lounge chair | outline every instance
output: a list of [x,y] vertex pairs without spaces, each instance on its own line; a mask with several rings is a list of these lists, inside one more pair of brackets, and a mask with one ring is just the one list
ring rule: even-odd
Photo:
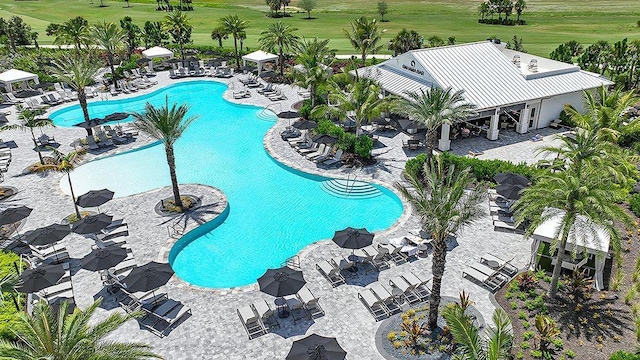
[[307,287],[302,287],[296,295],[303,304],[303,308],[307,311],[310,318],[314,318],[317,316],[324,316],[324,311],[321,307],[319,303],[319,298],[314,295]]
[[302,155],[308,155],[317,152],[319,149],[321,144],[312,142],[311,146],[310,146],[306,148],[298,148],[297,151]]
[[334,148],[330,148],[330,150],[324,154],[312,160],[317,163],[322,163],[330,158],[332,158],[333,154],[335,154],[334,152]]
[[518,268],[511,264],[511,260],[506,261],[490,253],[487,253],[480,257],[480,262],[486,265],[495,270],[505,272],[509,277],[514,276],[518,273]]
[[16,104],[23,103],[24,101],[24,99],[20,99],[16,98],[14,94],[12,93],[6,93],[5,95],[6,97],[11,103]]
[[316,267],[318,270],[331,284],[334,287],[340,284],[344,284],[346,281],[340,272],[340,269],[334,266],[326,260],[324,260],[316,264]]
[[499,281],[494,280],[491,276],[479,271],[473,267],[469,266],[462,273],[463,277],[468,278],[484,286],[493,292],[497,291],[502,285]]
[[343,153],[343,151],[342,149],[338,149],[333,157],[325,160],[323,162],[324,165],[329,165],[327,166],[333,165],[340,162],[342,160],[340,160]]
[[251,97],[251,92],[248,90],[243,90],[245,91],[233,92],[233,98],[236,99],[246,98]]
[[304,308],[304,303],[296,296],[289,296],[285,297],[287,308],[295,323],[299,320],[303,319],[307,316],[307,312]]
[[332,151],[332,147],[328,145],[326,146],[325,146],[324,150],[320,152],[320,151],[310,154],[305,157],[311,161],[316,161],[316,159],[321,158],[326,158],[331,151]]
[[107,131],[107,134],[115,144],[124,144],[128,142],[130,141],[126,138],[121,137],[117,134],[115,130],[111,129]]
[[250,340],[251,340],[255,337],[266,334],[267,330],[259,319],[258,315],[255,312],[251,306],[245,306],[236,310],[239,318]]
[[335,256],[337,257],[333,257],[330,261],[333,266],[341,270],[349,270],[353,268],[355,264],[354,262],[342,256]]
[[99,132],[97,135],[100,141],[99,146],[107,147],[111,147],[115,146],[115,145],[112,140],[111,140],[107,138],[105,133],[103,132]]
[[169,77],[172,79],[174,79],[179,78],[178,74],[176,74],[174,69],[169,69],[169,75],[170,73]]
[[516,233],[524,233],[524,232],[521,228],[517,227],[515,227],[513,223],[508,223],[503,221],[499,221],[493,220],[494,230],[503,230],[510,231]]
[[276,92],[276,94],[268,96],[269,100],[274,101],[285,100],[287,99],[286,95],[283,94],[281,90],[278,90],[278,92]]
[[28,106],[26,107],[32,110],[36,110],[45,109],[49,107],[49,105],[45,104],[41,104],[37,102],[38,101],[33,98],[26,98],[25,100],[24,98],[24,103]]
[[317,150],[314,152],[309,153],[305,155],[306,158],[310,160],[318,156],[322,155],[327,147],[328,146],[324,144],[320,144]]
[[389,280],[389,284],[393,287],[398,288],[403,294],[403,296],[408,303],[412,304],[420,301],[420,296],[416,293],[415,289],[415,285],[410,284],[401,276],[397,276]]
[[257,90],[258,93],[263,94],[271,93],[275,93],[275,91],[272,83],[267,83],[267,84],[264,88],[260,89]]
[[70,258],[69,254],[64,246],[54,246],[47,248],[43,248],[39,249],[33,246],[30,246],[31,251],[31,255],[29,258],[30,261],[34,263],[51,264],[58,264],[69,260]]
[[414,286],[416,294],[420,297],[421,300],[424,300],[429,297],[431,291],[427,285],[431,280],[422,280],[416,275],[412,272],[409,272],[402,275],[406,282]]
[[373,257],[370,262],[371,265],[375,267],[379,272],[390,267],[388,263],[385,259],[388,254],[388,250],[384,248],[377,248],[371,246],[363,249],[369,254],[374,256]]
[[262,300],[255,302],[252,306],[255,312],[260,316],[260,320],[265,328],[269,330],[276,327],[280,328],[280,324],[277,320],[273,311],[268,303],[263,299]]
[[99,148],[99,147],[95,141],[94,137],[91,135],[85,137],[85,139],[90,150],[98,150]]
[[37,138],[37,144],[42,147],[56,145],[57,143],[54,137],[49,137],[48,135],[44,134]]
[[[188,314],[191,314],[191,309],[180,302],[170,299],[168,299],[157,308],[152,310],[151,314],[158,319],[157,323],[153,325],[154,330],[158,330],[158,336],[165,336],[169,330]],[[160,328],[158,329],[159,324]]]
[[388,310],[390,314],[394,314],[401,311],[400,306],[396,302],[395,298],[380,282],[376,282],[370,288],[373,293],[377,298],[381,300]]
[[379,246],[388,249],[388,253],[387,257],[392,261],[397,264],[407,263],[407,260],[406,256],[401,252],[402,248],[401,246],[397,246],[390,244],[386,244],[388,245],[381,245]]
[[358,297],[372,315],[376,321],[386,318],[390,315],[389,311],[381,300],[369,289],[366,289],[358,294]]

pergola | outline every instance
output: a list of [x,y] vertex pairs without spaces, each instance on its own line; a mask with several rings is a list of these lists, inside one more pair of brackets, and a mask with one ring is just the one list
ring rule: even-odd
[[37,84],[39,83],[39,79],[38,75],[27,72],[20,70],[14,69],[10,69],[0,74],[0,83],[4,84],[7,92],[13,92],[12,84],[18,82],[22,82],[26,85],[29,80],[33,80]]
[[[571,270],[578,268],[587,263],[588,257],[581,260],[576,259],[576,263],[572,262],[568,253],[575,252],[579,254],[586,252],[591,255],[595,255],[595,266],[594,287],[599,290],[604,289],[603,273],[606,259],[609,254],[610,236],[605,229],[582,216],[578,216],[575,221],[570,230],[566,248],[567,252],[563,261],[562,267]],[[532,251],[533,264],[535,264],[539,247],[543,243],[550,243],[561,236],[560,226],[564,212],[556,209],[553,216],[536,228],[532,236],[533,242],[531,247]]]
[[242,58],[243,62],[243,66],[246,66],[247,61],[257,63],[258,76],[260,74],[263,68],[264,63],[274,61],[278,64],[279,60],[278,55],[273,54],[265,52],[261,50],[259,50],[243,56]]
[[[151,48],[147,49],[142,52],[142,55],[150,59],[157,58],[164,58],[169,59],[173,58],[174,55],[172,51],[163,47],[156,46]],[[152,68],[153,68],[153,64],[151,60],[148,65]]]

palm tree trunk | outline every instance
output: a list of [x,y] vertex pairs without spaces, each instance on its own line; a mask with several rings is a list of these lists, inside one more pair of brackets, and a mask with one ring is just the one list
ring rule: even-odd
[[[88,110],[86,95],[84,88],[85,87],[78,87],[77,92],[78,100],[83,112],[83,115],[85,122],[89,123],[90,121]],[[91,127],[86,129],[88,136],[92,136],[93,134]]]
[[426,137],[427,157],[427,163],[430,167],[432,161],[433,153],[437,139],[436,131],[432,130],[428,130],[427,133]]
[[282,46],[280,46],[279,49],[279,53],[280,71],[281,75],[284,75],[284,59]]
[[367,66],[365,65],[366,59],[366,49],[363,49],[362,52],[362,62],[363,66]]
[[222,37],[218,37],[219,47],[222,47],[223,46],[222,41]]
[[70,173],[67,173],[68,182],[70,187],[70,190],[74,206],[74,209],[78,219],[79,221],[81,218],[81,214],[79,210],[78,206],[76,203],[76,199],[73,188],[70,176]]
[[316,94],[315,86],[311,85],[310,84],[309,89],[311,100],[311,106],[312,110],[315,106]]
[[311,19],[310,12],[309,10],[308,12],[308,18],[306,19]]
[[236,63],[236,67],[239,68],[240,61],[239,56],[238,50],[237,39],[236,35],[233,36],[234,40],[235,55]]
[[428,325],[431,330],[435,329],[437,327],[437,323],[439,308],[441,297],[441,288],[443,275],[445,270],[446,258],[446,235],[441,235],[439,237],[445,237],[438,239],[434,239],[433,246],[434,246],[432,270],[433,275],[432,284],[432,289],[429,304],[429,312]]
[[181,209],[183,208],[183,204],[180,196],[176,173],[175,168],[175,159],[173,147],[170,145],[165,145],[165,149],[167,160],[169,166],[170,176],[171,179],[175,205]]
[[113,63],[113,57],[111,53],[108,54],[108,59],[111,72],[112,76],[112,80],[114,85],[117,89],[117,78],[115,70]]
[[42,156],[40,148],[37,143],[35,136],[33,132],[33,128],[30,128],[30,130],[32,137],[33,142],[41,164],[44,165],[44,161]]
[[557,292],[558,284],[561,273],[562,268],[562,264],[564,257],[565,253],[565,249],[568,237],[568,231],[563,231],[563,235],[558,246],[558,252],[557,257],[556,264],[553,269],[551,282],[549,290],[547,294],[548,298],[555,298]]

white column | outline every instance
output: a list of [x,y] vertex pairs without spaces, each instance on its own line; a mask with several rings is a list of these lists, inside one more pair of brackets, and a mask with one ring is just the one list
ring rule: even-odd
[[448,151],[450,148],[450,144],[451,142],[449,138],[450,134],[450,125],[448,124],[443,124],[441,128],[441,136],[439,140],[438,147],[439,150],[444,151]]
[[490,140],[497,140],[499,131],[498,127],[499,117],[499,109],[496,109],[495,114],[491,117],[489,129],[487,132],[487,138]]
[[595,257],[595,281],[593,285],[597,290],[603,290],[604,288],[603,274],[606,258],[606,253],[599,252]]
[[516,131],[521,134],[527,133],[529,124],[530,116],[531,109],[527,104],[524,109],[521,110],[518,125],[517,123]]

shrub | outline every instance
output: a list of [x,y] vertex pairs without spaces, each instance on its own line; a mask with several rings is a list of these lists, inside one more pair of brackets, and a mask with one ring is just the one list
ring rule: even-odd
[[522,310],[518,312],[518,318],[522,320],[526,320],[528,318],[528,314],[523,310]]
[[536,359],[539,359],[543,357],[543,352],[538,350],[531,350],[530,353],[531,356]]
[[[5,294],[5,299],[0,305],[0,339],[14,340],[15,335],[11,329],[17,327],[17,318],[16,314],[18,311],[11,296],[9,294]],[[0,251],[0,279],[10,274],[16,274],[15,264],[21,259],[18,255],[12,252],[8,252]],[[14,296],[19,306],[24,306],[24,297],[19,293],[14,293]]]
[[522,273],[517,276],[516,281],[518,285],[519,290],[526,292],[533,290],[538,280],[536,278],[531,271],[527,271]]
[[[637,354],[629,352],[625,352],[620,350],[614,353],[610,356],[609,360],[640,360],[640,354]],[[569,351],[567,351],[567,355],[569,356]]]
[[629,305],[634,298],[635,298],[637,293],[635,288],[632,287],[626,292],[624,296],[624,300],[625,304]]
[[361,157],[365,158],[369,158],[371,155],[371,151],[373,147],[373,140],[369,137],[365,135],[360,135],[355,141],[354,152]]
[[525,331],[523,334],[523,339],[528,341],[534,337],[534,332],[532,331]]
[[312,108],[311,105],[311,100],[309,99],[305,99],[301,107],[298,112],[300,116],[301,117],[308,120],[311,113]]
[[530,343],[525,341],[520,344],[520,348],[525,350],[530,348],[531,347]]
[[522,321],[522,325],[524,329],[528,329],[531,325],[528,321]]
[[572,350],[570,349],[566,351],[566,356],[571,359],[575,358],[578,355]]
[[638,193],[630,195],[628,201],[630,208],[635,215],[640,217],[640,193]]
[[561,120],[562,124],[572,128],[576,126],[576,125],[572,118],[567,114],[565,110],[564,111],[563,109],[559,115],[559,119]]

